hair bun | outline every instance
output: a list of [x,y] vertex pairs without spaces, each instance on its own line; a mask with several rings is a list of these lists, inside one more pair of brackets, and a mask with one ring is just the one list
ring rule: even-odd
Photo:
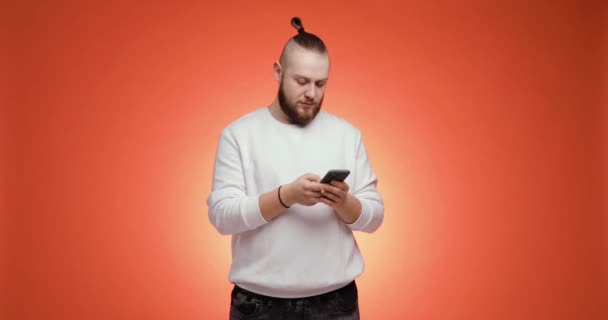
[[298,33],[301,34],[305,32],[304,29],[301,19],[298,17],[293,17],[291,20],[291,25],[298,30]]

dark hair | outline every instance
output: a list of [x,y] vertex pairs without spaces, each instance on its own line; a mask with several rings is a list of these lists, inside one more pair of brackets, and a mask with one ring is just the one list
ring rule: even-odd
[[317,36],[313,34],[304,31],[304,28],[301,19],[298,17],[293,17],[291,20],[291,25],[298,30],[298,34],[292,37],[293,41],[302,47],[306,49],[318,51],[320,53],[326,53],[327,49],[323,41]]

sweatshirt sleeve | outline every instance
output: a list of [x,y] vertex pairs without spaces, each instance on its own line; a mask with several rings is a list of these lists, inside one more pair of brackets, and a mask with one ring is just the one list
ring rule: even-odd
[[353,185],[350,189],[351,194],[357,198],[360,202],[362,207],[360,216],[356,221],[351,224],[346,225],[351,229],[371,233],[377,230],[383,221],[384,213],[384,207],[383,200],[380,194],[377,190],[377,184],[378,180],[376,175],[373,171],[369,162],[364,142],[363,142],[360,131],[357,129],[357,137],[356,158],[354,174]]
[[247,196],[243,171],[243,166],[237,142],[234,136],[231,132],[228,127],[222,131],[218,143],[214,165],[213,179],[212,184],[212,191],[207,199],[208,213],[211,224],[223,235],[235,234],[254,229],[268,222],[263,217],[261,213],[258,200],[259,196]]

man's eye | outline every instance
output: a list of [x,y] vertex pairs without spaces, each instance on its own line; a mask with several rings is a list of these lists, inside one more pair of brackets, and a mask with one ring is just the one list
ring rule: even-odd
[[317,87],[323,87],[325,84],[326,83],[317,83]]
[[300,85],[304,85],[307,83],[304,81],[298,81],[296,82]]

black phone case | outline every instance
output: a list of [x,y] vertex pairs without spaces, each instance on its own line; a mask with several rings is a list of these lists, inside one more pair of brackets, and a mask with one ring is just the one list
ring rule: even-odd
[[319,182],[321,183],[325,183],[327,184],[334,180],[342,182],[345,180],[350,173],[350,170],[334,169],[329,171],[328,171],[321,181]]

